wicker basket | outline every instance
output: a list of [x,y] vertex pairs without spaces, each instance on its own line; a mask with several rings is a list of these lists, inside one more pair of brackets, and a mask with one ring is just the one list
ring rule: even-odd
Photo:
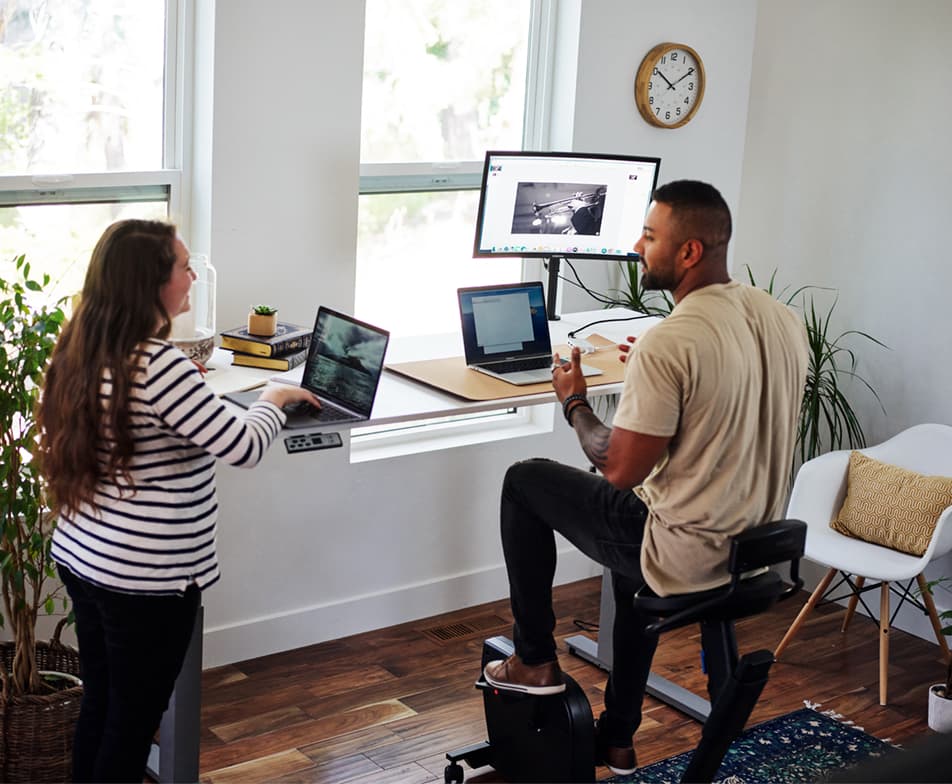
[[[0,695],[0,782],[71,782],[73,738],[83,690],[79,685],[48,695],[29,695],[3,700]],[[39,669],[60,672],[76,676],[80,673],[79,657],[76,651],[58,642],[54,640],[50,643],[37,643],[36,655]],[[0,643],[0,665],[9,673],[14,655],[14,643]]]

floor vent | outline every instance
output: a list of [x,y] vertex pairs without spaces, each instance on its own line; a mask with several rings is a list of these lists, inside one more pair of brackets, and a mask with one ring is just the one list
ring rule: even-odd
[[504,630],[508,628],[509,622],[494,614],[490,614],[467,619],[458,622],[422,629],[421,633],[437,643],[445,643],[471,637],[485,633],[489,630]]

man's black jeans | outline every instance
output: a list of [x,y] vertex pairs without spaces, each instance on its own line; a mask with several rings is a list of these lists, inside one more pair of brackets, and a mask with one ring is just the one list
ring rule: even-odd
[[84,691],[74,740],[73,782],[142,782],[152,740],[166,709],[187,650],[200,601],[200,590],[192,584],[183,596],[159,596],[123,593],[104,589],[80,579],[61,566],[59,573],[73,603]]
[[509,580],[511,606],[515,622],[513,633],[516,652],[526,664],[533,665],[557,659],[554,636],[555,618],[552,606],[552,586],[556,565],[556,531],[589,557],[611,570],[616,610],[613,634],[613,668],[606,687],[605,710],[599,723],[600,740],[609,745],[626,747],[640,723],[645,689],[658,638],[643,631],[655,619],[634,611],[632,597],[644,583],[640,566],[640,552],[648,508],[631,490],[619,491],[599,475],[544,459],[534,459],[511,465],[504,480],[501,507],[502,542]]

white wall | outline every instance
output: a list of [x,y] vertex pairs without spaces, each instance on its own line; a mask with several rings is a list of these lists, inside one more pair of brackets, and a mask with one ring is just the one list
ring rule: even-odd
[[[756,11],[756,0],[720,0],[714,3],[697,0],[667,0],[663,3],[640,0],[582,0],[572,146],[578,151],[649,155],[662,158],[659,183],[682,178],[703,179],[717,186],[734,211],[739,204]],[[656,44],[667,41],[685,43],[697,51],[704,62],[707,84],[704,99],[694,119],[685,126],[672,130],[653,127],[642,119],[634,102],[634,76],[645,54]],[[575,263],[585,283],[599,292],[617,286],[616,265],[590,261]],[[587,295],[575,288],[565,287],[564,309],[568,311],[595,307]]]
[[[943,34],[952,29],[952,4],[941,2],[723,0],[715,4],[698,0],[562,0],[558,78],[572,78],[554,112],[553,146],[661,156],[661,179],[700,178],[719,186],[736,214],[733,270],[748,262],[762,279],[776,266],[783,282],[837,286],[842,327],[868,330],[892,346],[889,352],[859,346],[860,370],[880,390],[888,417],[857,395],[867,432],[874,441],[919,420],[951,421],[945,392],[951,378],[944,299],[952,275],[939,234],[948,210],[950,155],[943,144],[950,108]],[[506,590],[498,534],[498,491],[504,470],[514,459],[539,454],[581,464],[572,433],[557,421],[553,434],[350,466],[345,449],[288,457],[278,443],[263,465],[249,473],[223,469],[220,474],[222,582],[206,593],[206,666],[302,645],[505,596]],[[349,308],[353,297],[363,3],[275,0],[263,22],[259,4],[244,0],[215,3],[213,95],[213,143],[208,182],[195,190],[210,218],[208,250],[219,271],[220,325],[240,322],[249,302],[274,299],[289,320],[308,321],[318,302]],[[703,56],[709,82],[703,105],[693,122],[674,131],[651,128],[637,115],[632,92],[635,71],[645,51],[666,40],[686,42]],[[566,552],[561,580],[598,572],[579,555]],[[579,267],[595,287],[608,266],[590,262]],[[562,309],[589,308],[589,301],[569,291]]]
[[[883,414],[872,396],[857,388],[851,393],[871,444],[916,423],[930,421],[952,424],[949,292],[952,288],[952,268],[944,242],[951,206],[952,152],[947,141],[952,121],[952,66],[946,53],[952,25],[952,4],[941,0],[915,0],[899,3],[888,0],[801,0],[797,3],[761,0],[757,23],[740,207],[736,222],[735,269],[748,262],[762,282],[776,269],[782,284],[828,286],[840,292],[833,322],[833,335],[850,328],[865,331],[889,345],[888,351],[860,339],[846,343],[857,350],[858,371],[877,390],[887,413]],[[900,625],[931,639],[931,631],[920,614],[903,615]],[[952,559],[946,557],[926,574],[952,574]],[[940,606],[952,606],[948,597],[939,597]]]
[[[206,666],[282,650],[503,597],[507,590],[498,532],[498,496],[504,470],[514,460],[539,454],[583,465],[574,434],[558,421],[552,434],[355,465],[347,461],[347,448],[288,457],[279,443],[255,471],[219,470],[221,517],[219,544],[224,576],[220,584],[206,592]],[[349,309],[353,296],[362,48],[363,4],[281,0],[271,4],[264,25],[258,2],[231,0],[214,4],[214,76],[201,93],[213,102],[213,128],[202,130],[213,138],[207,181],[198,184],[194,198],[210,217],[208,250],[219,273],[219,324],[240,323],[251,301],[275,300],[288,320],[308,321],[319,302]],[[555,110],[562,119],[554,137],[575,140],[575,148],[662,155],[664,177],[702,176],[718,183],[736,204],[740,172],[754,14],[753,0],[721,2],[716,12],[703,3],[671,2],[660,13],[649,3],[624,0],[576,0],[559,9],[561,58],[555,73],[578,74],[577,106]],[[634,74],[643,54],[660,40],[685,40],[703,54],[711,85],[699,115],[685,130],[653,130],[637,116],[632,94]],[[565,547],[559,579],[563,581],[601,573],[588,559]],[[723,149],[714,157],[708,155],[711,134]],[[584,300],[564,309],[589,309]]]

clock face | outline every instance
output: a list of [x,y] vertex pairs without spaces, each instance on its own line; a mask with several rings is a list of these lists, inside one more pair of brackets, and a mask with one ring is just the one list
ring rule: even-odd
[[640,67],[636,81],[636,100],[639,109],[646,120],[659,127],[672,128],[681,126],[690,120],[699,106],[704,93],[704,70],[697,53],[688,46],[667,44],[657,47],[648,54]]

